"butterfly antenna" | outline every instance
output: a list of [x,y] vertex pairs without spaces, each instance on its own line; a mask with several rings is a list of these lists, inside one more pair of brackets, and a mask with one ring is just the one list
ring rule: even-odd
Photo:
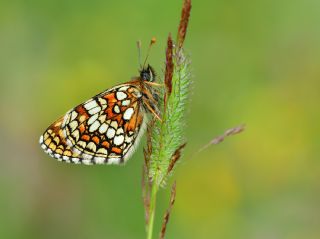
[[148,48],[146,57],[144,62],[143,65],[142,69],[144,69],[146,63],[149,56],[149,55],[152,45],[156,43],[156,38],[154,37],[153,36],[151,40]]
[[141,59],[141,41],[139,40],[135,43],[137,43],[138,55],[138,60],[140,67],[141,68],[142,68]]

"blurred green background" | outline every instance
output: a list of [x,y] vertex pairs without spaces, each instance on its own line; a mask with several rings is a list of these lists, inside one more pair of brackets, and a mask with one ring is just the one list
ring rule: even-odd
[[[320,238],[320,109],[320,1],[264,0],[222,1],[194,0],[185,48],[191,55],[194,81],[187,118],[186,134],[188,138],[188,145],[183,162],[179,166],[174,177],[177,181],[177,197],[167,234],[168,238],[205,238],[281,239]],[[166,37],[170,31],[175,35],[180,15],[182,1],[130,1],[12,0],[1,0],[0,5],[0,147],[1,155],[0,178],[0,238],[80,238],[104,238],[119,239],[144,238],[144,213],[141,198],[142,145],[125,167],[113,166],[82,166],[59,163],[42,152],[37,140],[48,125],[75,105],[112,86],[128,80],[138,73],[136,40],[143,40],[143,54],[152,36],[158,40],[148,60],[161,76],[164,62]],[[227,139],[224,143],[212,147],[188,161],[191,155],[215,136],[240,123],[246,123],[247,128],[244,133]],[[159,194],[156,227],[156,236],[163,213],[168,204],[168,189]]]

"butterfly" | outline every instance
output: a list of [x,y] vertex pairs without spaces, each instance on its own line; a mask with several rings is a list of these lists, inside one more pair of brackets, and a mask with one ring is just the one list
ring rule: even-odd
[[95,96],[70,110],[63,116],[50,125],[40,138],[39,142],[43,150],[52,157],[65,162],[79,164],[81,163],[89,165],[96,164],[122,164],[127,161],[134,151],[146,127],[149,113],[161,120],[159,114],[160,114],[157,106],[159,99],[158,93],[155,87],[161,85],[155,82],[156,76],[154,69],[149,65],[140,70],[139,76],[132,78],[131,81],[115,86]]

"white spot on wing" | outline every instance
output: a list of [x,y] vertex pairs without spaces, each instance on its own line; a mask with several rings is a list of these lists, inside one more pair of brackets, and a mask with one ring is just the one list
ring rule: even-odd
[[102,123],[106,121],[106,114],[104,114],[99,117],[99,121]]
[[114,139],[114,144],[117,145],[121,145],[122,144],[124,140],[124,136],[122,135],[118,135],[120,136],[115,136]]
[[100,110],[101,112],[101,107],[97,106],[99,107],[91,108],[93,109],[89,110],[89,114],[93,115],[99,112]]
[[72,135],[75,139],[75,141],[78,141],[79,139],[79,132],[80,131],[76,130],[72,133]]
[[108,152],[106,149],[102,148],[101,148],[99,149],[98,149],[96,153],[99,154],[101,154],[107,156]]
[[94,153],[96,150],[96,146],[93,142],[89,142],[87,145],[87,148],[93,151]]
[[68,111],[64,117],[62,125],[62,128],[64,128],[66,124],[70,121],[70,113],[69,112],[71,111]]
[[85,105],[84,103],[84,107],[88,110],[90,110],[95,107],[98,106],[95,100],[92,100],[88,101]]
[[125,91],[130,87],[128,86],[123,86],[118,89],[120,91]]
[[92,132],[96,131],[99,127],[100,125],[99,121],[96,121],[90,126],[89,131]]
[[104,123],[100,126],[99,131],[99,133],[103,134],[107,131],[108,127],[109,126],[105,123]]
[[107,105],[107,101],[104,99],[100,97],[98,99],[101,105]]
[[110,125],[112,127],[115,129],[117,129],[118,125],[117,121],[112,121]]
[[83,159],[88,160],[90,160],[90,164],[92,164],[91,160],[93,156],[85,153],[83,154],[82,155]]
[[62,156],[59,154],[54,154],[54,157],[58,159]]
[[120,109],[118,105],[115,105],[114,108],[113,108],[115,113],[120,113]]
[[112,157],[114,158],[109,158],[108,160],[108,164],[119,164],[120,160],[120,158]]
[[84,159],[83,158],[82,163],[87,165],[91,165],[92,163],[90,159]]
[[126,109],[126,110],[123,115],[123,119],[126,120],[130,120],[130,117],[131,119],[133,112],[134,114],[134,109],[133,108],[130,108]]
[[78,141],[80,142],[77,142],[77,145],[81,146],[83,148],[87,147],[86,146],[86,142],[82,141]]
[[78,115],[77,112],[73,111],[72,110],[71,116],[71,120],[74,120],[77,116]]
[[112,128],[108,128],[107,135],[107,136],[109,139],[113,138],[115,134],[115,130]]
[[94,114],[96,115],[91,116],[88,121],[88,123],[87,121],[88,125],[90,125],[95,121],[97,120],[98,116],[98,114]]
[[76,164],[80,163],[80,159],[78,158],[72,158],[72,162]]
[[105,160],[105,158],[101,157],[94,157],[94,160],[96,164],[103,164]]
[[132,136],[130,137],[131,136],[126,136],[125,141],[126,143],[130,143],[132,140]]
[[116,94],[116,98],[119,100],[122,100],[126,98],[127,96],[124,92],[120,91],[119,90]]
[[117,135],[125,133],[124,132],[122,127],[121,127],[119,128],[118,129],[116,133]]
[[69,127],[71,128],[71,131],[73,131],[77,128],[78,124],[78,122],[76,121],[71,121],[73,122],[69,123]]
[[130,104],[130,100],[125,100],[123,101],[122,102],[123,107],[124,106],[128,106]]

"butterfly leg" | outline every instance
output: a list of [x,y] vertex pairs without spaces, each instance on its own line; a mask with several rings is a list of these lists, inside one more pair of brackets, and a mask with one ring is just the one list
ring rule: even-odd
[[147,101],[144,101],[144,104],[153,115],[161,122],[162,122],[162,119],[161,118],[151,106]]
[[151,86],[162,87],[165,85],[153,82],[145,81],[144,83]]

